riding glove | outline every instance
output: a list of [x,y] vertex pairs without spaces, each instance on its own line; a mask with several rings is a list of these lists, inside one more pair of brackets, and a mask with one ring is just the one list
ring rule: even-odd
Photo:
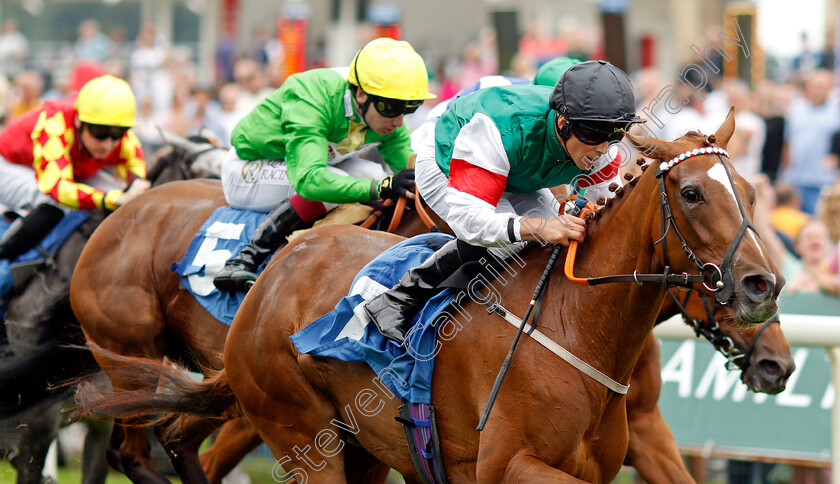
[[414,190],[415,182],[414,183],[415,173],[413,168],[400,170],[396,175],[388,176],[378,182],[374,181],[371,188],[372,198],[385,199],[394,198],[406,195]]

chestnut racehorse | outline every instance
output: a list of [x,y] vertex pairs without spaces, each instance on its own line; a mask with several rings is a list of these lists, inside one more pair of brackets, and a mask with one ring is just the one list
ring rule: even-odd
[[[355,437],[377,460],[398,470],[411,481],[418,480],[399,424],[393,420],[398,404],[391,396],[375,392],[374,375],[367,365],[299,354],[288,337],[330,310],[349,289],[353,277],[363,264],[395,242],[392,236],[356,229],[330,227],[317,231],[306,242],[295,241],[277,255],[243,302],[227,336],[224,371],[214,382],[218,389],[226,382],[264,441],[287,469],[307,474],[309,482],[345,482],[343,446],[324,436],[334,419],[354,423]],[[432,396],[450,482],[603,482],[615,478],[628,450],[626,398],[554,356],[530,338],[524,338],[482,433],[475,430],[501,360],[515,332],[501,319],[468,300],[461,308],[473,318],[441,346],[435,362]],[[587,228],[587,240],[579,253],[577,267],[587,267],[587,275],[666,273],[666,259],[672,273],[697,273],[696,265],[717,264],[721,278],[738,322],[745,325],[770,318],[777,310],[776,298],[784,280],[753,232],[744,232],[744,203],[752,203],[752,188],[717,155],[698,154],[678,163],[647,171]],[[620,384],[628,383],[666,294],[662,280],[653,284],[610,284],[581,287],[562,277],[553,277],[547,287],[541,327],[545,335]],[[515,282],[498,290],[506,307],[525,307],[545,267],[546,249],[523,253],[525,265]],[[692,132],[673,142],[658,141],[648,154],[659,163],[713,143],[725,147],[734,129],[733,113],[712,138]],[[318,457],[306,453],[319,445]]]

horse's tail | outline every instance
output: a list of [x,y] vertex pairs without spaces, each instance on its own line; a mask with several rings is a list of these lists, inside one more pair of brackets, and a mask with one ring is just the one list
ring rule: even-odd
[[98,347],[92,347],[93,352],[108,359],[109,375],[112,379],[116,376],[124,382],[130,382],[137,390],[115,392],[100,388],[89,382],[79,386],[76,395],[78,408],[76,417],[92,414],[138,422],[144,425],[155,425],[166,424],[171,432],[178,432],[191,416],[225,421],[241,414],[225,371],[204,370],[206,377],[201,381],[194,379],[180,367],[174,367],[159,361],[146,358],[118,355]]
[[[94,359],[88,350],[66,346],[66,342],[59,338],[50,338],[39,345],[25,350],[17,348],[15,354],[0,357],[0,396],[0,419],[10,418],[45,401],[66,396],[73,389],[65,383],[81,374],[88,373],[98,370]],[[1,352],[6,347],[0,347]]]

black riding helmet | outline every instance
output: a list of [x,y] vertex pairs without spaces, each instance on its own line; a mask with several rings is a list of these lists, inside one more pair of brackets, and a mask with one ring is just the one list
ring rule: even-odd
[[625,72],[604,60],[581,62],[569,68],[556,84],[549,100],[549,107],[568,120],[580,122],[590,125],[623,125],[646,122],[636,115],[634,94],[629,78]]

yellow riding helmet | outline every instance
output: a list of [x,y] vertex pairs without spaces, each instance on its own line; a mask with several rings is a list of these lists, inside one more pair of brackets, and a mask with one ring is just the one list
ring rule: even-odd
[[85,123],[110,126],[131,127],[135,125],[136,103],[132,89],[126,81],[109,75],[106,75],[89,80],[80,90],[75,102],[75,108],[81,121]]
[[355,56],[350,66],[348,77],[348,81],[352,84],[359,87],[368,94],[386,98],[409,101],[431,99],[437,97],[428,91],[428,73],[422,57],[406,41],[399,41],[389,38],[379,38],[373,40],[364,46]]

